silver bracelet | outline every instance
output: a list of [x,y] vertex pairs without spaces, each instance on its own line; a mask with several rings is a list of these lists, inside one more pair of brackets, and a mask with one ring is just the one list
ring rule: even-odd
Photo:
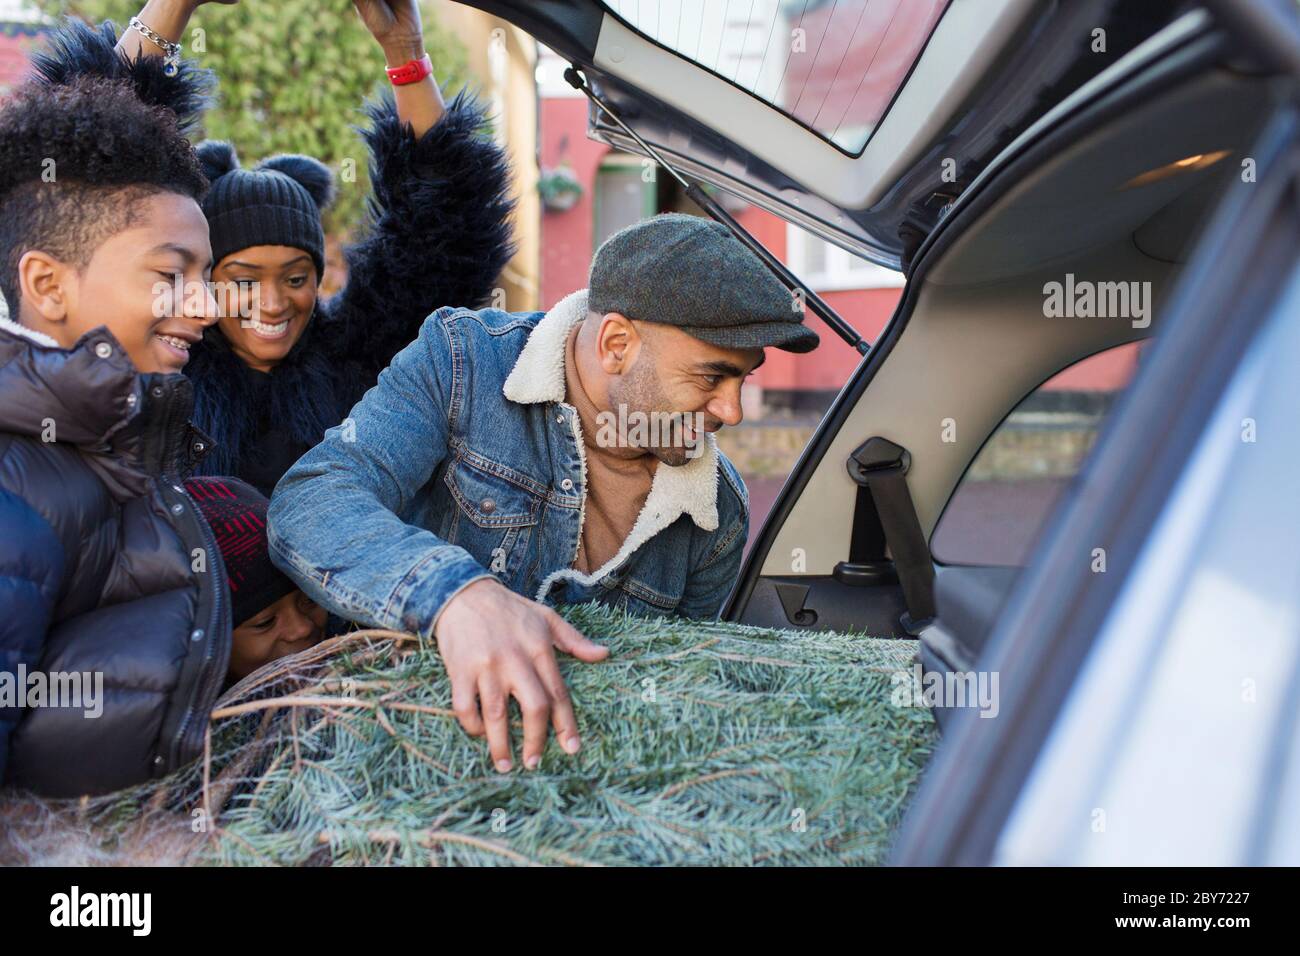
[[129,27],[133,28],[164,51],[164,73],[169,76],[177,76],[182,50],[181,45],[168,40],[147,27],[137,16],[132,16],[129,22]]

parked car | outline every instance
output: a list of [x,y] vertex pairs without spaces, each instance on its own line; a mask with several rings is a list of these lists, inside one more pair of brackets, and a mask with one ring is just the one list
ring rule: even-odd
[[[863,257],[904,272],[907,283],[898,309],[825,416],[756,537],[724,617],[751,624],[915,637],[926,676],[954,689],[969,675],[998,675],[995,714],[946,695],[935,702],[945,739],[910,810],[894,859],[903,864],[1263,864],[1300,862],[1300,827],[1285,809],[1300,804],[1300,376],[1300,247],[1297,5],[1283,0],[1190,3],[1161,0],[852,0],[758,4],[759,20],[712,22],[717,5],[602,3],[591,0],[478,0],[472,3],[516,23],[571,61],[606,108],[590,111],[590,135],[627,150],[643,150],[611,113],[684,176],[728,190]],[[960,561],[942,559],[934,538],[977,458],[1012,412],[1043,383],[1090,356],[1149,339],[1128,386],[1099,418],[1097,440],[1036,508],[1009,509],[1006,531],[1033,543],[1015,562],[970,548]]]

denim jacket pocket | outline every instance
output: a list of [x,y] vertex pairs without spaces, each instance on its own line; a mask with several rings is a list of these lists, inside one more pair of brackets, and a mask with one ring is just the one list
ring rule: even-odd
[[488,472],[460,458],[454,461],[445,473],[445,481],[462,512],[478,527],[488,529],[519,528],[536,525],[542,503],[541,497],[497,475]]
[[518,579],[526,565],[534,527],[538,523],[543,503],[542,496],[458,457],[445,472],[444,480],[461,515],[455,523],[455,543],[464,548],[506,585],[516,589],[523,585]]
[[638,609],[652,614],[668,614],[675,610],[683,597],[679,590],[676,594],[668,594],[644,582],[629,576],[619,584],[620,589],[632,599],[624,605],[630,609],[635,601]]

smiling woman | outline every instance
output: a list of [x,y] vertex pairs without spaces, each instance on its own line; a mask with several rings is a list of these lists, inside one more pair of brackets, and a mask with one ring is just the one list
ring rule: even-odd
[[320,215],[333,199],[334,187],[329,169],[315,160],[300,156],[275,156],[248,170],[241,169],[233,146],[223,142],[204,142],[197,149],[212,186],[202,205],[210,226],[216,264],[212,275],[222,292],[219,331],[241,362],[258,372],[269,373],[285,359],[306,330],[316,306],[319,279],[324,271],[325,240]]
[[399,114],[391,97],[368,106],[373,125],[364,135],[371,151],[373,220],[365,239],[345,251],[350,284],[337,296],[323,301],[317,292],[324,269],[325,242],[320,217],[333,195],[330,170],[307,156],[278,156],[243,170],[230,144],[205,142],[197,148],[213,186],[205,201],[216,262],[213,277],[223,291],[220,323],[206,335],[189,373],[196,386],[196,422],[217,441],[217,450],[201,465],[202,473],[239,475],[267,496],[288,467],[339,423],[397,351],[413,339],[426,316],[441,305],[476,305],[488,296],[493,280],[510,254],[506,164],[498,147],[478,132],[483,117],[471,103],[459,96],[436,124],[420,135]]
[[262,246],[245,250],[225,260],[213,274],[225,294],[219,327],[241,360],[258,371],[269,371],[284,358],[302,333],[314,306],[317,285],[311,258],[298,250],[283,246]]
[[483,115],[463,94],[442,110],[436,87],[426,76],[428,107],[436,100],[439,119],[426,126],[401,98],[387,96],[366,106],[372,124],[363,133],[371,158],[371,222],[362,240],[344,251],[349,283],[339,295],[323,301],[318,291],[326,260],[321,215],[332,199],[331,173],[323,164],[304,156],[275,156],[247,170],[240,168],[233,147],[223,143],[200,144],[199,151],[214,187],[205,201],[216,262],[213,277],[224,291],[221,322],[207,333],[188,374],[196,383],[196,421],[217,440],[217,449],[201,466],[203,474],[237,474],[268,496],[284,471],[344,417],[400,349],[414,339],[423,320],[440,305],[477,306],[489,296],[494,281],[511,254],[507,167],[502,151],[482,133]]

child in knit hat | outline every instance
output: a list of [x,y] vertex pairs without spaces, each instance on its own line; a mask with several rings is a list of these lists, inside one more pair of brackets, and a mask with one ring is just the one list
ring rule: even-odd
[[313,646],[324,638],[327,612],[310,599],[270,562],[266,529],[267,499],[248,483],[229,477],[192,477],[184,483],[214,533],[227,573],[232,604],[232,645],[227,677],[230,682],[238,681],[266,663]]

